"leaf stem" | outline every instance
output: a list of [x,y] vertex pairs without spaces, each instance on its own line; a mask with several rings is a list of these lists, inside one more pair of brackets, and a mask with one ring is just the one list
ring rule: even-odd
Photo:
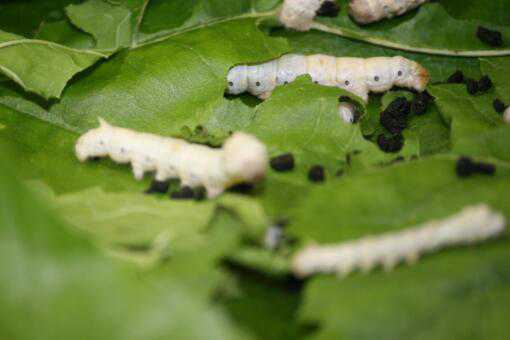
[[510,49],[500,50],[481,50],[477,51],[471,50],[460,51],[456,50],[426,48],[414,47],[381,39],[363,36],[337,27],[331,27],[320,23],[314,22],[312,28],[320,31],[337,35],[347,38],[385,47],[410,52],[421,53],[426,54],[447,56],[464,57],[485,57],[506,56],[510,55]]

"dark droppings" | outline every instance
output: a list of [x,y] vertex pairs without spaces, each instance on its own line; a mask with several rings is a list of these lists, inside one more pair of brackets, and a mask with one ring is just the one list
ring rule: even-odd
[[503,40],[501,32],[494,30],[481,26],[479,26],[477,30],[476,35],[482,42],[493,47],[501,47],[503,44]]
[[471,158],[462,156],[458,159],[456,163],[456,173],[458,177],[464,178],[476,174],[492,175],[495,173],[496,169],[494,165],[489,163],[479,162],[474,162]]
[[201,201],[205,199],[207,195],[207,192],[205,188],[206,187],[200,186],[193,190],[193,196],[194,200],[199,201]]
[[180,190],[172,192],[169,196],[173,199],[190,199],[194,198],[194,192],[192,188],[188,186],[184,186],[180,188]]
[[447,83],[454,84],[461,84],[465,82],[465,78],[463,72],[459,70],[458,70],[455,72],[448,78]]
[[473,162],[470,158],[466,157],[462,157],[457,160],[456,165],[456,173],[458,177],[467,177],[471,175],[475,172],[475,167]]
[[387,106],[386,111],[390,111],[399,114],[397,115],[402,115],[407,116],[410,112],[410,105],[408,100],[404,97],[399,97],[394,100]]
[[323,2],[320,8],[316,11],[317,16],[332,17],[337,17],[340,10],[340,7],[336,1],[332,0],[333,1],[327,1]]
[[323,182],[325,179],[325,171],[323,167],[319,165],[316,165],[311,167],[308,173],[308,179],[312,182]]
[[489,90],[493,87],[493,83],[489,76],[485,75],[478,81],[478,87],[479,91],[484,92],[488,91]]
[[413,100],[411,104],[411,112],[412,114],[421,115],[425,113],[426,113],[428,106],[429,103],[435,99],[426,91],[423,92],[415,94]]
[[228,190],[229,192],[233,192],[241,194],[245,194],[247,195],[252,194],[254,189],[254,185],[250,183],[240,183],[229,188]]
[[493,102],[493,106],[495,111],[498,113],[502,114],[506,110],[506,106],[504,102],[503,102],[499,99],[495,99]]
[[169,181],[161,181],[153,180],[151,183],[150,187],[145,191],[146,194],[150,194],[157,193],[163,194],[167,193],[167,192],[169,188]]
[[477,165],[477,172],[481,174],[493,176],[491,175],[494,175],[496,170],[495,165],[488,163],[479,162],[475,164]]
[[479,85],[477,81],[473,79],[469,78],[466,81],[466,85],[467,91],[470,95],[474,95],[478,93],[479,91]]
[[381,125],[385,127],[388,131],[395,134],[398,133],[402,132],[407,126],[407,117],[405,116],[401,116],[397,115],[393,112],[383,111],[380,116],[380,121]]
[[293,169],[295,165],[294,157],[292,153],[287,153],[275,157],[270,160],[270,167],[276,171],[284,172],[282,171],[289,171]]
[[385,152],[388,153],[394,153],[399,151],[402,149],[404,142],[403,136],[400,134],[396,134],[389,137],[388,137],[383,134],[381,134],[378,138],[377,142],[380,149]]
[[386,109],[380,115],[380,123],[390,132],[394,134],[398,134],[407,127],[407,116],[409,115],[411,108],[410,104],[405,97],[399,97],[390,103]]

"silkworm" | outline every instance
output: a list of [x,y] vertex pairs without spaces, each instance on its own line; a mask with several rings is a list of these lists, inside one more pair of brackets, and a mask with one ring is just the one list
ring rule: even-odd
[[331,0],[285,0],[279,15],[280,22],[282,22],[286,27],[302,31],[306,31],[310,29],[314,19],[322,5],[326,2],[333,1]]
[[398,263],[405,261],[410,264],[415,263],[422,254],[434,252],[448,247],[473,244],[493,238],[501,234],[505,227],[505,219],[503,215],[493,211],[486,205],[481,204],[479,205],[466,207],[461,212],[442,220],[434,221],[418,226],[399,231],[370,236],[334,245],[310,246],[297,253],[293,259],[293,272],[300,277],[306,277],[316,273],[335,273],[343,277],[357,269],[367,272],[380,265],[387,270],[393,269]]
[[349,14],[358,24],[367,24],[379,21],[386,18],[391,18],[402,15],[416,8],[429,1],[430,0],[351,0],[349,6]]
[[[428,71],[418,63],[400,56],[393,57],[357,58],[342,58],[319,54],[306,56],[294,54],[287,54],[278,59],[257,65],[242,65],[234,67],[230,70],[227,77],[228,85],[226,92],[235,95],[246,92],[266,100],[277,86],[287,84],[295,80],[300,75],[310,75],[315,83],[326,86],[335,86],[351,92],[367,102],[369,92],[385,92],[396,86],[413,89],[419,92],[424,91],[430,79]],[[353,117],[352,105],[340,105],[339,113],[347,121],[352,121]]]
[[357,58],[342,58],[319,54],[306,56],[293,54],[287,54],[276,60],[257,65],[243,65],[232,68],[229,72],[227,78],[228,84],[227,93],[236,95],[244,92],[248,92],[262,99],[267,99],[276,86],[287,84],[295,80],[300,75],[310,75],[315,83],[326,86],[336,86],[352,93],[367,101],[369,92],[385,92],[396,86],[413,89],[419,92],[424,91],[430,79],[428,71],[423,67],[415,62],[400,56],[393,57]]
[[109,157],[116,162],[123,164],[131,163],[134,175],[137,180],[141,180],[146,172],[156,171],[155,177],[156,181],[165,181],[172,178],[180,178],[181,186],[196,187],[205,186],[209,198],[219,195],[228,187],[241,183],[252,183],[260,180],[265,176],[268,160],[266,146],[253,136],[240,132],[235,133],[227,139],[221,149],[215,149],[202,145],[192,144],[180,139],[165,137],[147,133],[142,133],[127,129],[113,126],[100,118],[100,126],[87,132],[78,139],[75,148],[76,157],[82,162],[95,157]]
[[[391,18],[402,15],[413,9],[417,8],[430,0],[351,0],[349,4],[349,14],[358,24],[367,24],[379,21],[386,18]],[[323,4],[334,0],[285,0],[279,15],[280,22],[286,27],[301,31],[308,31],[313,25],[314,20]]]

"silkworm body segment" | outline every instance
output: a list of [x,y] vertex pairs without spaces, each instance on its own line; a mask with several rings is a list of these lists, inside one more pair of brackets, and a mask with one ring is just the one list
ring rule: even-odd
[[310,29],[317,12],[320,8],[324,2],[329,0],[285,0],[281,11],[279,15],[280,20],[286,27],[295,29],[301,31],[305,31]]
[[422,254],[433,252],[447,247],[470,244],[483,241],[497,236],[503,232],[505,227],[505,220],[504,216],[491,210],[488,206],[482,204],[465,208],[461,212],[443,220],[435,221],[400,231],[367,237],[357,240],[349,241],[336,245],[310,246],[299,252],[293,259],[293,270],[296,275],[304,277],[317,273],[335,273],[342,276],[358,269],[363,272],[367,272],[380,265],[388,271],[404,260],[411,264],[417,261]]
[[80,162],[95,157],[109,157],[117,163],[131,163],[135,178],[141,180],[145,173],[155,171],[156,180],[163,181],[173,178],[180,178],[182,186],[196,187],[205,186],[209,198],[217,196],[230,186],[244,182],[255,182],[261,180],[265,175],[268,159],[266,148],[261,142],[254,137],[245,133],[237,132],[228,138],[221,149],[215,149],[202,145],[192,144],[180,139],[164,137],[146,133],[141,133],[131,130],[113,126],[100,119],[100,126],[87,132],[78,139],[74,150]]
[[227,93],[232,94],[239,94],[243,92],[248,92],[262,99],[268,98],[276,86],[292,82],[299,76],[309,74],[313,81],[324,86],[335,86],[346,90],[358,96],[367,102],[369,92],[384,92],[395,86],[410,88],[420,92],[425,90],[430,78],[427,70],[416,62],[399,56],[395,57],[380,57],[364,59],[360,58],[339,58],[320,54],[307,56],[292,54],[287,54],[278,59],[259,65],[243,65],[232,68],[227,77],[228,82]]
[[386,18],[391,18],[405,14],[405,13],[418,7],[429,0],[351,0],[349,7],[349,14],[354,20],[360,24],[367,24],[379,21]]

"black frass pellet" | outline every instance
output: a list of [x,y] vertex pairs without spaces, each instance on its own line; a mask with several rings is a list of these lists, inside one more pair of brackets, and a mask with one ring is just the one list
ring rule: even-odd
[[493,83],[489,76],[486,75],[482,77],[481,78],[478,82],[478,87],[479,91],[483,92],[487,92],[489,90],[493,87]]
[[476,35],[482,42],[493,47],[501,47],[503,44],[503,40],[501,32],[494,30],[492,30],[482,26],[479,26],[477,30]]
[[325,171],[323,167],[319,165],[316,165],[311,167],[308,173],[308,179],[312,182],[323,182],[325,179]]
[[180,188],[180,190],[172,192],[170,196],[173,199],[190,199],[194,198],[194,192],[192,188],[188,186],[184,186]]
[[470,95],[474,95],[478,93],[479,92],[479,88],[478,83],[476,80],[469,78],[466,81],[466,87],[467,91]]
[[506,110],[506,106],[504,102],[503,102],[499,99],[495,99],[493,102],[493,107],[496,112],[502,114]]
[[421,115],[425,113],[426,113],[428,106],[429,103],[435,99],[426,91],[423,92],[415,94],[413,99],[411,103],[411,113],[417,115]]
[[402,149],[404,142],[403,136],[400,134],[396,134],[389,137],[386,137],[384,134],[380,134],[378,138],[377,142],[380,149],[385,152],[388,153],[394,153],[399,151]]
[[270,160],[270,167],[276,171],[284,172],[282,171],[289,171],[293,169],[295,164],[294,157],[291,153],[287,153],[275,157]]
[[337,17],[340,10],[340,7],[336,1],[332,0],[331,1],[327,1],[323,2],[320,8],[316,11],[317,16],[330,17]]
[[145,191],[146,194],[150,194],[157,193],[163,194],[167,193],[167,192],[169,188],[169,181],[158,181],[154,179],[151,183],[150,187]]
[[459,70],[458,70],[455,72],[448,78],[447,83],[454,84],[462,84],[465,82],[465,78],[463,72]]

